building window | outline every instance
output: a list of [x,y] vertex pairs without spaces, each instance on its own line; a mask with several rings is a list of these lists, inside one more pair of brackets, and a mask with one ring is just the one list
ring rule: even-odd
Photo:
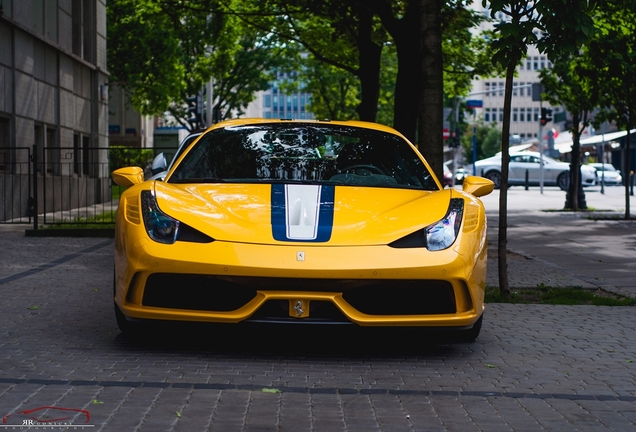
[[490,113],[491,109],[489,108],[485,108],[484,117],[484,121],[488,123],[489,121],[490,123]]
[[539,66],[539,61],[538,56],[534,56],[536,57],[533,57],[533,70],[538,70]]
[[485,96],[490,96],[490,82],[485,82]]
[[534,121],[537,122],[539,121],[539,108],[537,107],[535,108],[534,109]]
[[504,96],[504,82],[499,82],[499,96],[502,97]]
[[0,171],[4,171],[13,172],[11,165],[12,160],[11,155],[10,143],[9,136],[9,119],[0,118]]
[[520,112],[519,116],[519,120],[520,122],[524,122],[525,120],[525,108],[520,108],[519,112]]
[[270,108],[271,104],[271,95],[267,94],[265,95],[264,96],[263,103],[263,107],[268,108]]
[[525,94],[525,82],[521,82],[520,84],[519,93],[520,96],[524,96]]
[[504,110],[502,106],[500,109],[499,107],[499,122],[503,122],[504,112]]
[[546,65],[545,61],[546,59],[546,57],[545,56],[541,56],[540,59],[540,67],[541,69],[545,69]]
[[90,62],[93,62],[93,52],[92,39],[93,29],[92,8],[93,2],[78,0],[73,0],[72,7],[72,34],[73,38],[72,53]]
[[512,119],[513,122],[517,122],[519,121],[518,112],[518,108],[513,108],[513,112]]

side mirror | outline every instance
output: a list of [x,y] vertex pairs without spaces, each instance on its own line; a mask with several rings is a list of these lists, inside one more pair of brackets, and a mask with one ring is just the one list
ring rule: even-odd
[[485,196],[491,193],[494,189],[494,184],[492,181],[482,177],[476,176],[468,176],[464,178],[462,189],[463,191],[471,194],[477,197]]
[[166,158],[164,153],[162,152],[161,152],[154,158],[151,167],[151,171],[153,175],[154,175],[167,170],[167,166],[168,166]]
[[139,167],[133,166],[135,167],[126,167],[115,170],[112,174],[113,181],[120,186],[125,187],[129,187],[144,182],[144,177],[143,170]]

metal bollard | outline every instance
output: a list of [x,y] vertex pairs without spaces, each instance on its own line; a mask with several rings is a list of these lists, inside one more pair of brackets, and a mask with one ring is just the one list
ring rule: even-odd
[[530,170],[526,169],[525,174],[525,189],[526,191],[529,190],[529,171]]

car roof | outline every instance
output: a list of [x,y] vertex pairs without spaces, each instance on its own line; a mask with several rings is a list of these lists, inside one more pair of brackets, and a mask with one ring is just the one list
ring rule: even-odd
[[309,120],[305,119],[301,120],[289,119],[277,119],[255,118],[240,118],[227,120],[217,123],[205,130],[208,131],[219,128],[238,126],[263,124],[286,123],[302,125],[329,124],[340,126],[346,126],[363,128],[387,132],[397,135],[408,141],[402,134],[395,129],[378,123],[354,120],[345,121],[325,120]]

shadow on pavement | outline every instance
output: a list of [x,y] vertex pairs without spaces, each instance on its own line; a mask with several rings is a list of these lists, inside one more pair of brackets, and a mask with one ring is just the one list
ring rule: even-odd
[[155,323],[143,325],[132,334],[119,334],[115,340],[116,344],[127,350],[178,352],[188,351],[211,354],[245,355],[263,357],[361,357],[371,356],[392,357],[399,357],[448,355],[455,351],[463,351],[472,344],[457,342],[452,331],[434,331],[423,328],[361,328],[356,326],[334,325],[317,326],[313,325],[276,325],[177,323]]

